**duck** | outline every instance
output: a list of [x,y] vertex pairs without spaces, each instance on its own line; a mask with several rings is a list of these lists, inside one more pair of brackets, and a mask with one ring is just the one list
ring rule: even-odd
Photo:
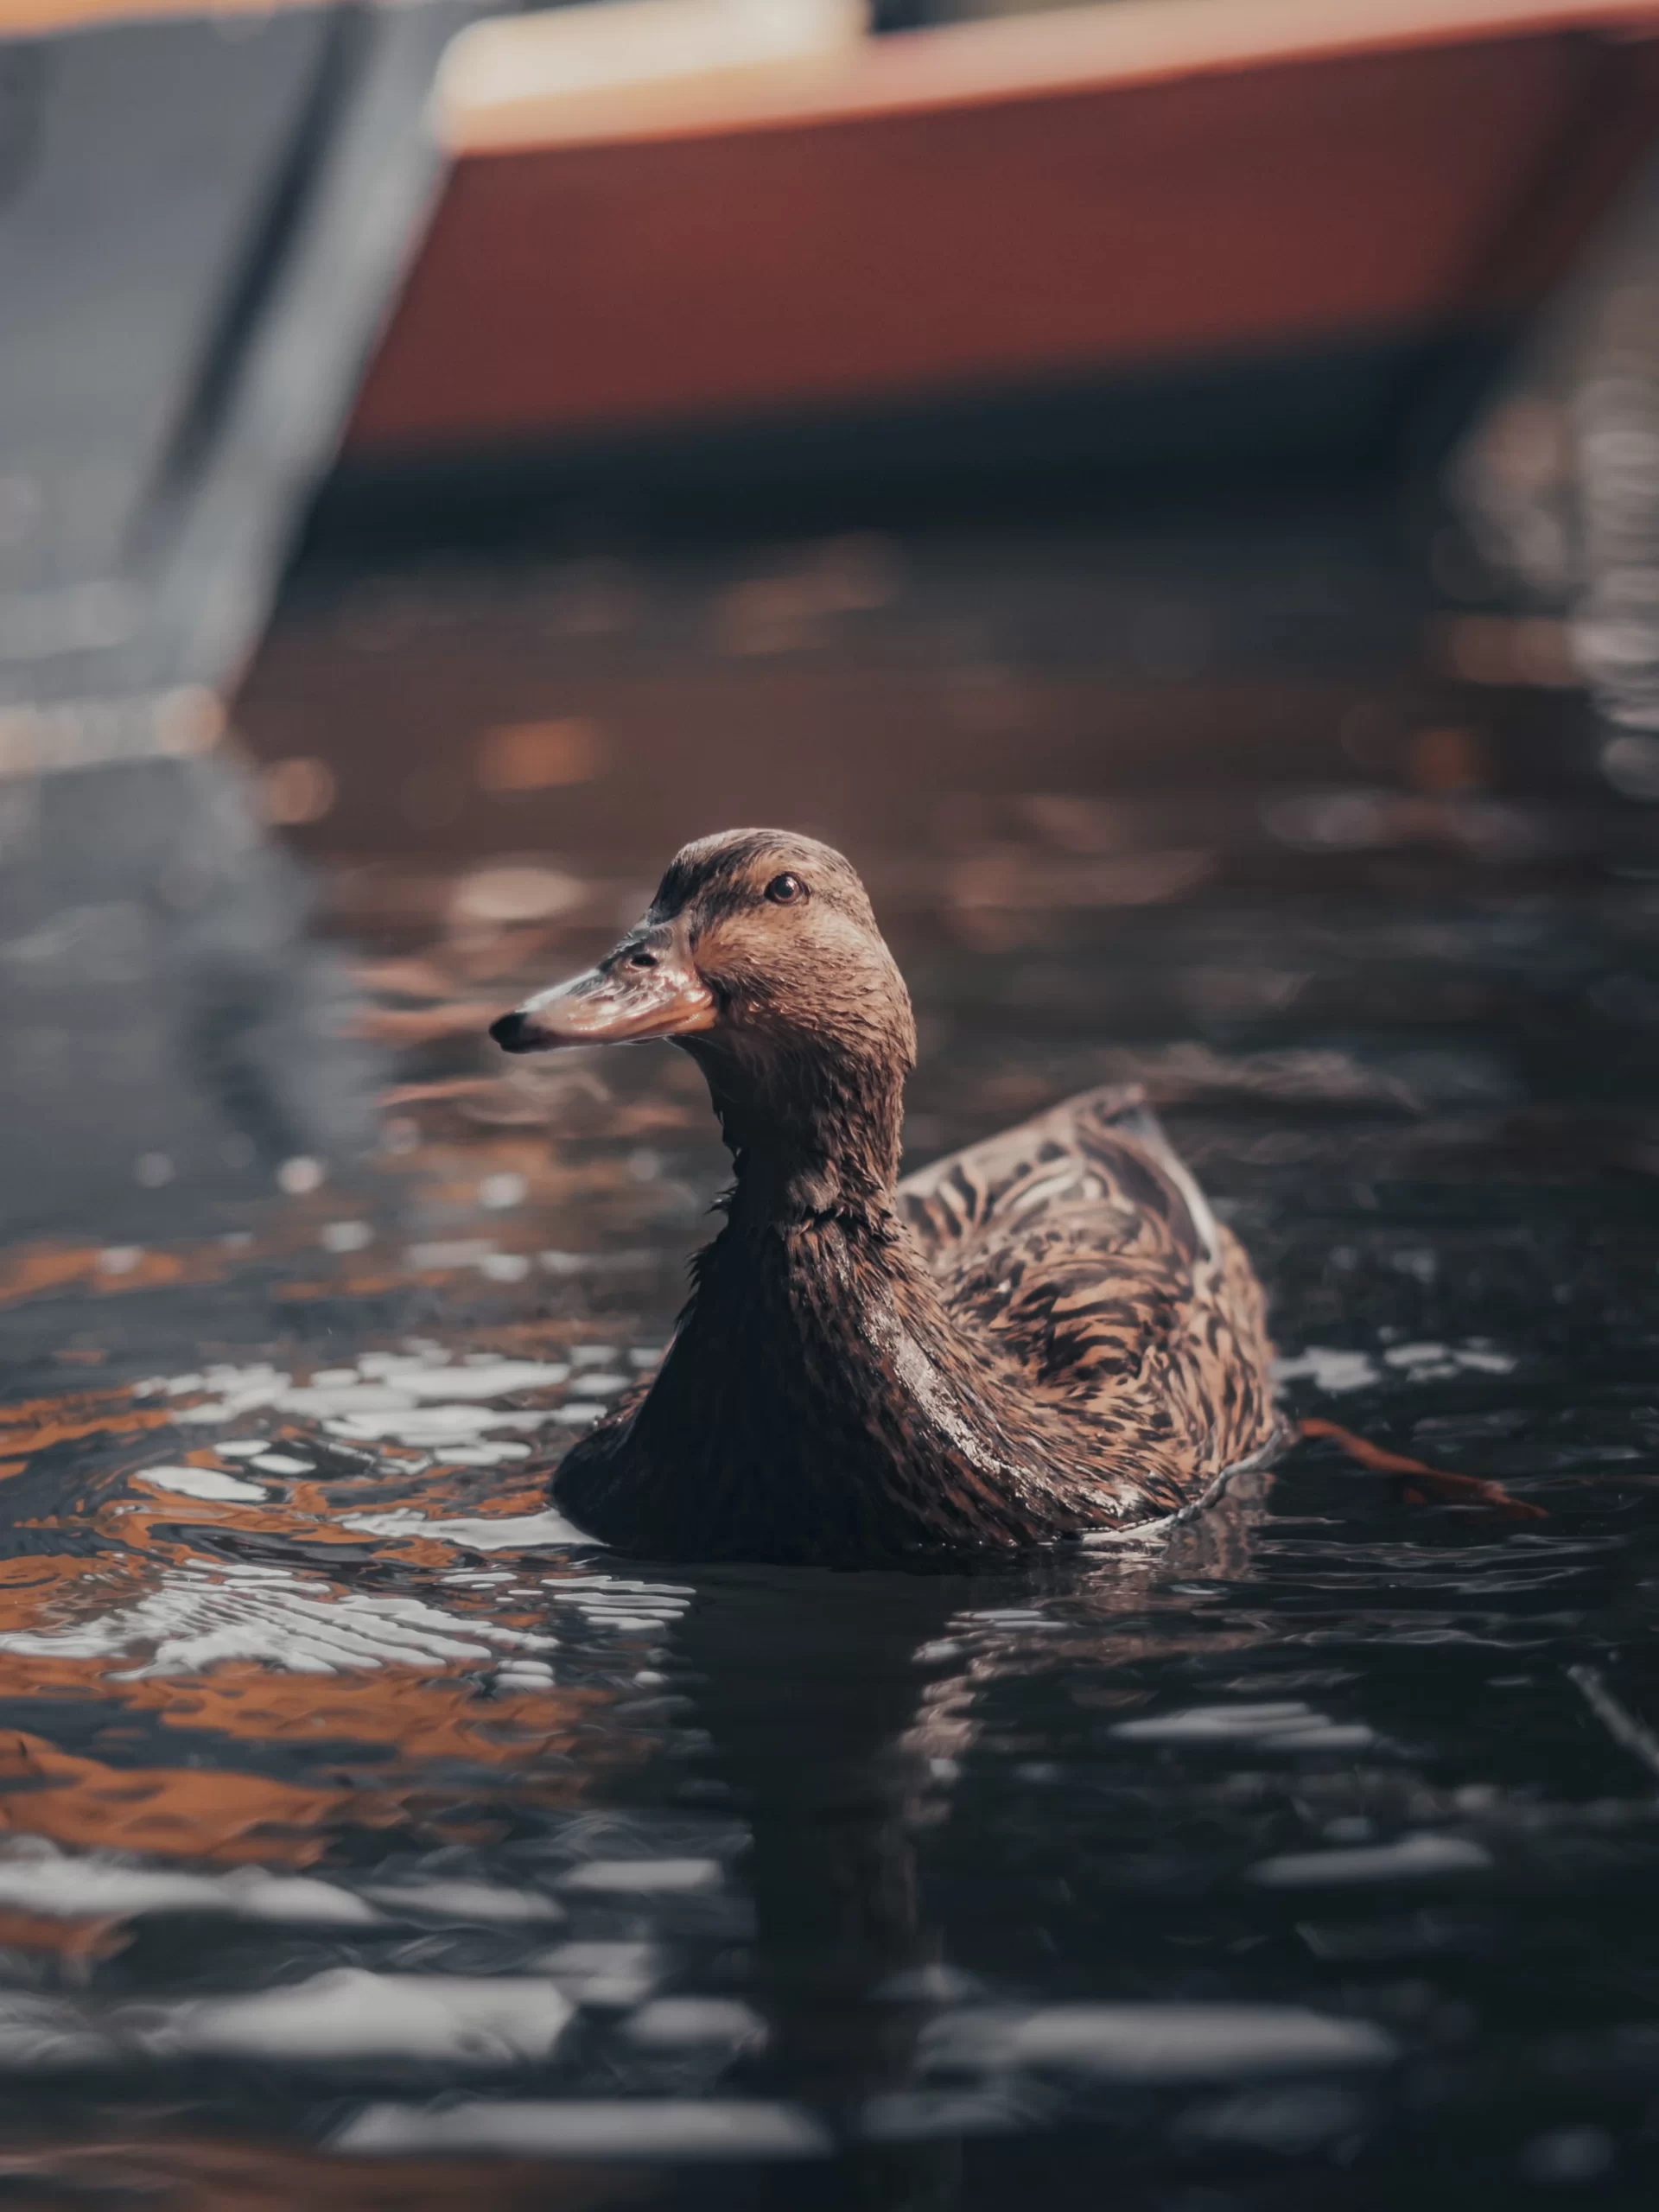
[[1269,1465],[1292,1433],[1275,1406],[1263,1292],[1242,1245],[1206,1201],[1138,1087],[1099,1088],[901,1178],[903,1092],[917,1052],[911,997],[855,868],[829,844],[787,831],[748,828],[697,839],[673,856],[646,914],[597,965],[531,998],[490,1025],[493,1039],[512,1054],[662,1039],[688,1053],[702,1071],[734,1172],[720,1231],[692,1261],[690,1294],[660,1365],[568,1451],[552,1477],[553,1504],[583,1532],[615,1553],[663,1560],[901,1567],[1147,1532],[1209,1503],[1239,1471]]

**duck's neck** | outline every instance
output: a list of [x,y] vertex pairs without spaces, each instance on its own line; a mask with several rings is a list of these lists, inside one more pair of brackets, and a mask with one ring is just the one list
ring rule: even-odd
[[868,1431],[927,1426],[912,1401],[918,1388],[939,1398],[948,1386],[922,1379],[938,1363],[969,1364],[931,1275],[894,1209],[902,1114],[902,1068],[816,1058],[810,1067],[735,1067],[729,1062],[704,1063],[713,1099],[736,1171],[724,1230],[696,1260],[695,1294],[653,1397],[689,1414],[693,1402],[719,1413],[702,1421],[703,1432],[724,1448],[741,1434],[764,1459],[786,1458],[797,1446],[803,1425]]
[[821,1458],[850,1471],[861,1456],[854,1440],[876,1445],[873,1460],[883,1470],[910,1451],[931,1464],[945,1446],[985,1471],[1001,1461],[996,1421],[981,1395],[989,1348],[964,1340],[895,1205],[902,1109],[901,1071],[817,1063],[810,1082],[730,1084],[711,1071],[710,1085],[736,1172],[726,1230],[697,1259],[696,1293],[658,1386],[663,1400],[718,1399],[721,1411],[706,1432],[725,1450],[741,1435],[763,1465]]
[[705,1061],[711,1096],[736,1173],[728,1209],[732,1229],[744,1237],[832,1221],[881,1232],[890,1223],[900,1152],[903,1071],[896,1066],[816,1058],[807,1065],[771,1064],[760,1069]]

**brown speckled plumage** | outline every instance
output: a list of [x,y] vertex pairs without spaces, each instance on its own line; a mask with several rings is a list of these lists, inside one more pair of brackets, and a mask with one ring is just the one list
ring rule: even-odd
[[1098,1090],[898,1181],[902,1084],[914,1054],[909,1000],[852,868],[830,849],[784,832],[747,831],[702,841],[676,857],[648,917],[596,970],[505,1019],[495,1033],[513,1050],[611,1035],[669,1034],[702,1065],[736,1170],[724,1229],[695,1262],[693,1293],[658,1375],[573,1447],[555,1476],[555,1501],[578,1523],[620,1551],[659,1557],[888,1564],[1132,1527],[1192,1505],[1230,1468],[1270,1453],[1279,1440],[1261,1292],[1241,1247],[1211,1212],[1137,1091]]

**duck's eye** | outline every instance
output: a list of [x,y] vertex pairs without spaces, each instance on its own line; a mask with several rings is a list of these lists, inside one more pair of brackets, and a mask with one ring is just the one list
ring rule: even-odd
[[780,905],[798,903],[806,896],[806,887],[797,875],[786,872],[777,876],[767,885],[765,895],[769,901]]

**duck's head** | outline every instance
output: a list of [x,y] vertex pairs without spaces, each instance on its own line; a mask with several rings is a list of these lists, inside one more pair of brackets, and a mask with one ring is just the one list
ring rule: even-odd
[[663,1038],[683,1045],[707,1066],[718,1095],[741,1086],[769,1093],[792,1081],[810,1087],[815,1071],[903,1077],[913,1060],[914,1033],[908,993],[879,930],[859,874],[842,855],[817,841],[782,830],[746,830],[720,833],[684,846],[670,864],[647,913],[595,967],[532,997],[492,1025],[491,1036],[512,1053]]

